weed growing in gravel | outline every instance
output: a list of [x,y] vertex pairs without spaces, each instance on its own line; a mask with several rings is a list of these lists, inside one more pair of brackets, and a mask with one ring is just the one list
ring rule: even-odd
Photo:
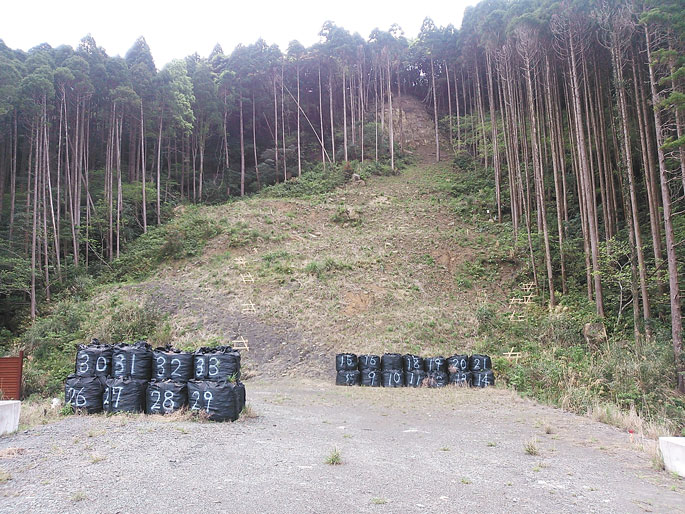
[[488,442],[487,445],[489,447],[496,447],[496,443],[494,442]]
[[3,483],[4,483],[12,479],[11,475],[7,472],[1,469],[0,470],[0,484]]
[[388,501],[387,499],[381,498],[372,498],[371,503],[378,505],[386,504]]
[[104,460],[105,460],[105,457],[101,455],[97,454],[91,454],[90,458],[92,464],[95,464]]
[[544,428],[545,434],[549,434],[547,435],[554,434],[555,430],[553,426],[549,424],[545,424]]
[[85,493],[81,491],[78,491],[73,494],[70,498],[72,502],[79,502],[85,500],[87,497]]
[[465,477],[462,477],[461,479],[461,483],[467,485],[472,483],[471,480]]
[[244,420],[257,418],[259,416],[258,415],[252,406],[248,403],[246,403],[242,410],[240,414],[239,420]]
[[663,455],[658,447],[657,447],[656,451],[652,454],[651,462],[652,460],[652,465],[656,470],[661,471],[665,470],[665,465],[663,457]]
[[537,443],[537,439],[536,438],[532,438],[524,444],[524,449],[525,453],[532,456],[536,456],[540,455],[540,451]]
[[342,460],[341,451],[336,447],[326,459],[324,462],[327,464],[332,465],[338,465],[342,464]]
[[440,448],[440,450],[441,451],[445,452],[450,451],[450,448],[448,447],[444,447]]

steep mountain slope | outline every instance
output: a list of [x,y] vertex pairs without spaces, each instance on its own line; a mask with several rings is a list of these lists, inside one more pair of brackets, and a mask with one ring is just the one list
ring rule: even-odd
[[[475,309],[487,298],[505,298],[499,279],[476,291],[459,287],[454,277],[464,272],[463,265],[488,252],[488,236],[478,233],[478,227],[457,223],[446,202],[445,187],[460,179],[447,162],[429,164],[431,140],[412,129],[411,148],[423,161],[404,170],[401,174],[354,182],[327,195],[308,198],[286,199],[254,198],[204,210],[207,215],[241,223],[255,236],[249,246],[231,248],[232,234],[222,234],[210,242],[201,258],[160,269],[155,277],[137,284],[122,285],[109,290],[107,294],[149,303],[167,315],[174,344],[198,344],[211,339],[227,340],[242,336],[250,341],[245,363],[254,374],[273,376],[296,373],[305,375],[330,373],[331,353],[342,350],[361,352],[403,351],[449,353],[470,348],[476,336]],[[405,127],[425,127],[428,117],[418,101],[407,98],[403,100]],[[500,270],[508,278],[509,269]]]

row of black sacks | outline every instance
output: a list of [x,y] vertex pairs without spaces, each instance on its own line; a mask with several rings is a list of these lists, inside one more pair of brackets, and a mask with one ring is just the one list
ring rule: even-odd
[[145,341],[140,341],[130,344],[124,343],[112,345],[102,344],[95,338],[89,345],[79,345],[76,358],[75,376],[99,376],[121,378],[127,377],[138,380],[171,380],[185,382],[192,379],[218,381],[227,380],[234,381],[240,378],[241,353],[229,346],[203,347],[191,353],[168,346],[154,349]]
[[460,386],[486,387],[494,384],[494,374],[491,369],[492,364],[489,356],[477,354],[471,355],[455,355],[448,358],[440,357],[424,358],[410,354],[387,353],[380,357],[376,355],[359,355],[346,353],[336,355],[336,385],[358,385],[374,387],[442,387],[452,384]]
[[102,412],[112,413],[123,412],[144,412],[148,414],[168,414],[183,408],[204,413],[211,421],[235,421],[244,407],[246,399],[245,385],[239,381],[190,380],[186,382],[167,380],[153,380],[149,381],[123,377],[119,378],[98,376],[80,376],[73,374],[67,378],[65,385],[65,402],[71,405],[74,410],[92,414]]
[[65,401],[75,409],[90,413],[105,412],[145,412],[149,414],[166,414],[188,406],[191,411],[204,411],[209,419],[217,421],[236,420],[245,405],[245,387],[240,381],[240,353],[229,346],[203,347],[192,353],[175,349],[169,346],[152,349],[148,343],[141,341],[131,344],[106,345],[95,339],[88,345],[78,345],[75,373],[68,377],[65,384]]

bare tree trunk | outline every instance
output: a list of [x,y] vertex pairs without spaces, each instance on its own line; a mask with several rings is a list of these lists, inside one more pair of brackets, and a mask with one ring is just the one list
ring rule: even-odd
[[452,116],[452,103],[451,88],[449,74],[449,68],[446,60],[444,62],[446,77],[448,104],[448,116],[449,124],[450,144],[450,148],[454,151],[453,125]]
[[[256,133],[256,110],[254,92],[253,90],[252,95],[252,122],[253,142],[253,146],[254,162],[257,185],[258,189],[261,189],[261,183],[258,165],[258,159]],[[299,134],[299,128],[298,131]]]
[[283,178],[285,182],[287,179],[287,164],[286,141],[285,118],[284,109],[285,104],[284,99],[284,67],[282,63],[281,70],[281,112],[282,134],[283,160]]
[[157,174],[156,207],[157,225],[161,225],[161,144],[162,140],[163,118],[163,114],[164,113],[160,112],[159,127],[158,133],[157,156]]
[[332,71],[329,67],[329,97],[330,117],[331,139],[332,154],[333,158],[334,165],[336,161],[335,140],[334,117],[333,99],[332,78]]
[[389,121],[388,125],[389,131],[389,138],[391,161],[391,168],[394,172],[395,169],[394,156],[394,139],[393,124],[394,126],[393,117],[392,97],[391,82],[390,59],[389,53],[387,56],[387,84],[388,92],[389,114]]
[[17,160],[18,135],[17,130],[17,114],[16,109],[13,112],[13,117],[12,122],[13,126],[12,137],[12,159],[10,181],[10,209],[9,230],[8,239],[11,245],[12,240],[15,216],[16,192]]
[[277,98],[276,79],[276,75],[274,70],[273,79],[273,84],[274,106],[274,126],[275,124],[274,133],[274,138],[275,160],[275,180],[278,181],[279,165],[279,149],[278,124],[279,126],[278,117],[278,103]]
[[[38,182],[39,176],[38,169],[39,165],[38,150],[40,145],[36,141],[36,150],[35,169],[33,175],[33,209],[31,259],[31,278],[30,301],[30,312],[32,320],[36,318],[36,261],[37,239],[38,190]],[[37,124],[34,117],[33,125]],[[31,130],[33,134],[34,127],[32,126]],[[32,184],[29,182],[29,190]]]
[[433,94],[434,120],[435,133],[436,155],[436,162],[440,162],[440,154],[439,137],[438,122],[437,99],[437,92],[435,84],[434,60],[431,54],[430,64],[431,62],[431,75]]
[[547,92],[544,96],[547,102],[548,120],[548,124],[550,135],[550,145],[551,149],[557,217],[557,230],[559,241],[560,265],[561,271],[562,291],[563,295],[567,293],[564,243],[564,236],[562,218],[563,214],[562,209],[562,195],[559,174],[564,174],[564,168],[559,162],[559,157],[557,153],[557,139],[562,138],[562,134],[557,132],[554,120],[555,115],[552,98],[554,97],[556,103],[556,95],[557,91],[553,88],[552,81],[550,77],[550,68],[549,59],[546,55],[545,59],[546,85]]
[[597,313],[600,317],[604,317],[604,310],[600,268],[599,263],[599,250],[594,197],[590,184],[592,180],[588,160],[584,129],[581,121],[582,111],[580,99],[580,90],[576,60],[576,50],[573,33],[569,30],[570,66],[572,98],[576,113],[575,119],[576,125],[576,134],[578,141],[578,146],[580,169],[584,184],[583,186],[587,210],[594,284],[595,300]]
[[300,123],[300,109],[301,111],[300,102],[300,67],[298,62],[296,69],[297,91],[297,140],[298,162],[298,177],[302,175],[301,156]]
[[[500,160],[498,144],[498,134],[497,121],[495,111],[495,98],[493,84],[493,76],[490,52],[486,52],[486,69],[487,73],[489,104],[492,132],[493,158],[493,162],[495,174],[495,187],[497,210],[497,221],[501,223],[502,219],[501,190],[501,185],[500,180],[501,175]],[[450,134],[451,132],[451,113],[450,115]],[[449,86],[449,80],[447,82]]]
[[141,99],[140,108],[140,124],[141,136],[140,145],[141,143],[140,152],[141,162],[142,204],[143,232],[147,233],[147,217],[146,194],[146,173],[145,150],[144,118],[142,101]]
[[343,108],[343,138],[344,156],[344,160],[346,163],[349,162],[348,156],[347,133],[347,113],[346,90],[345,69],[342,65],[342,86]]
[[326,165],[325,145],[324,132],[323,114],[322,107],[322,95],[321,72],[321,66],[319,62],[318,71],[318,80],[319,102],[319,110],[320,126],[321,138],[320,138],[322,158],[322,164],[325,171]]
[[638,211],[638,203],[634,178],[633,163],[629,129],[628,124],[629,116],[626,97],[623,72],[623,64],[620,53],[621,49],[617,43],[613,43],[612,50],[614,63],[615,87],[618,93],[619,113],[620,111],[619,121],[622,134],[624,164],[628,178],[632,224],[632,230],[634,234],[635,248],[638,264],[638,271],[642,298],[643,316],[646,321],[650,318],[650,305],[647,286],[646,266],[644,256]]
[[661,117],[659,108],[660,100],[656,87],[657,82],[654,74],[649,29],[645,26],[645,33],[649,71],[651,93],[656,133],[657,151],[660,177],[661,195],[662,199],[669,279],[671,318],[672,340],[677,377],[677,388],[681,393],[685,393],[685,363],[682,358],[682,316],[677,257],[675,249],[676,244],[672,218],[672,200],[668,182],[668,172],[666,167]]
[[243,104],[242,94],[241,92],[239,99],[240,121],[240,140],[241,162],[241,175],[240,184],[241,198],[245,193],[245,159],[244,136]]
[[[638,116],[640,123],[640,129],[642,148],[645,183],[649,208],[652,239],[658,291],[660,295],[666,295],[666,288],[661,269],[663,261],[661,229],[660,220],[659,192],[656,183],[656,175],[653,151],[654,144],[650,128],[647,106],[643,84],[641,68],[637,66],[635,58],[633,58],[633,69]],[[636,78],[635,72],[637,67],[638,74]]]

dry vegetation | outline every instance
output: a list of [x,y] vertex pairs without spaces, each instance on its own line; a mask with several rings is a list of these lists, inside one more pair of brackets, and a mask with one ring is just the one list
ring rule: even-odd
[[[503,298],[494,281],[484,289],[460,288],[456,279],[465,261],[486,249],[487,241],[455,222],[447,207],[441,208],[442,193],[433,190],[426,172],[450,174],[448,165],[438,165],[435,170],[412,166],[400,176],[373,178],[373,187],[352,184],[327,195],[306,199],[253,199],[213,209],[213,215],[243,221],[253,233],[263,234],[244,247],[232,248],[230,234],[221,234],[209,243],[202,257],[160,269],[156,276],[140,284],[119,286],[107,291],[107,298],[118,297],[122,301],[151,303],[168,316],[162,339],[188,349],[239,334],[221,321],[241,313],[244,321],[254,320],[273,326],[289,326],[301,334],[304,351],[328,356],[333,349],[362,353],[391,351],[447,354],[469,349],[477,336],[476,308],[480,303]],[[342,207],[361,223],[355,226],[335,220]],[[247,302],[253,302],[256,313],[243,312]],[[249,273],[255,282],[243,282],[241,275]]]

